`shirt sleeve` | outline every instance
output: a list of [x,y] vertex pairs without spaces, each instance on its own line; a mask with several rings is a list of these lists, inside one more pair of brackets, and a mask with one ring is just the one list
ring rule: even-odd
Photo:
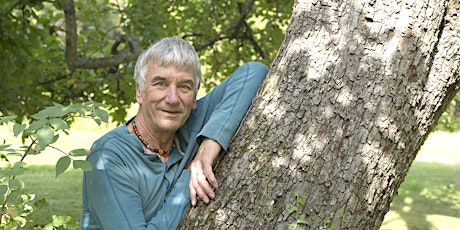
[[217,141],[222,147],[225,152],[231,140],[250,106],[255,95],[266,76],[268,69],[264,64],[256,62],[250,62],[243,65],[206,96],[199,100],[203,100],[202,104],[209,117],[201,130],[198,134],[197,138],[207,137]]

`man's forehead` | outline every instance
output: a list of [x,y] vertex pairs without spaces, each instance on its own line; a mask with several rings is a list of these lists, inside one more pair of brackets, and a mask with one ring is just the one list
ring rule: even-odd
[[180,78],[182,82],[183,81],[190,81],[195,82],[196,80],[192,71],[182,70],[174,66],[161,66],[154,64],[152,65],[148,65],[147,68],[145,78],[146,81],[158,80],[163,79],[176,78]]

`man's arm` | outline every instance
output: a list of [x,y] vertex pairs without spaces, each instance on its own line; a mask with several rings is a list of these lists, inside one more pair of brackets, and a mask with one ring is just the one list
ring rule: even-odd
[[213,168],[219,156],[221,150],[221,146],[217,141],[207,138],[205,138],[201,144],[196,156],[189,166],[190,170],[194,173],[191,177],[189,185],[190,195],[192,205],[195,206],[197,202],[197,195],[207,204],[210,200],[215,198],[215,194],[212,188],[218,188],[218,183],[213,172]]
[[243,65],[230,76],[226,79],[211,92],[203,98],[199,104],[205,108],[197,108],[197,110],[206,111],[207,116],[203,127],[197,137],[203,139],[196,156],[189,166],[191,173],[191,179],[189,185],[190,195],[193,206],[197,203],[196,195],[206,203],[216,195],[210,185],[216,188],[218,184],[213,173],[212,168],[218,158],[221,151],[226,151],[231,140],[250,106],[255,95],[266,76],[268,69],[263,63],[251,62]]

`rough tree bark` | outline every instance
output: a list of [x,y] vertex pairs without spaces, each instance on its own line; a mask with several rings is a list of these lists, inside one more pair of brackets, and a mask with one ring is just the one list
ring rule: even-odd
[[[231,145],[231,149],[221,161],[216,170],[220,184],[215,201],[208,205],[202,204],[190,211],[180,228],[197,229],[286,229],[289,224],[299,229],[378,229],[395,195],[420,147],[460,85],[460,23],[459,18],[460,4],[458,0],[439,0],[435,1],[401,0],[297,0],[285,39],[272,65],[267,79]],[[305,214],[306,223],[296,224],[296,218]],[[298,208],[298,212],[288,213],[291,205]],[[296,199],[305,198],[305,204],[299,204]]]

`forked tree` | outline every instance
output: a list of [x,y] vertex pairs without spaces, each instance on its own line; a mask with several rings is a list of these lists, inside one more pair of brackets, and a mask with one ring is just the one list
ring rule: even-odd
[[231,145],[230,150],[215,169],[220,186],[217,190],[217,198],[208,205],[201,204],[191,210],[180,226],[184,229],[286,229],[289,225],[301,229],[378,229],[397,191],[418,151],[447,105],[460,87],[460,2],[456,0],[423,1],[419,0],[297,0],[285,38],[266,80]]

